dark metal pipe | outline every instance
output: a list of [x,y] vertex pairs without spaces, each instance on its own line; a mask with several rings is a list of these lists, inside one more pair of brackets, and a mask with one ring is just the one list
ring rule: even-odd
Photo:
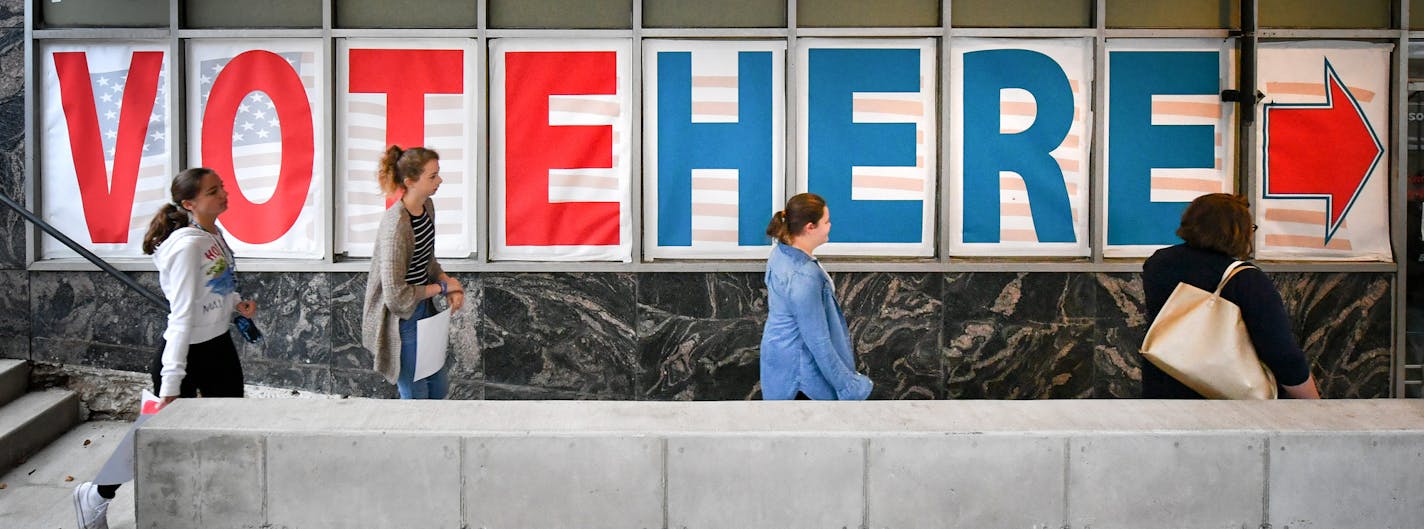
[[53,237],[72,250],[78,253],[87,260],[117,279],[155,305],[167,312],[170,309],[166,299],[140,284],[130,276],[120,271],[67,236],[28,210],[4,193],[0,193],[0,202],[19,214],[26,220],[32,223],[49,235]]
[[1242,124],[1248,127],[1255,122],[1255,106],[1258,101],[1256,83],[1256,57],[1257,53],[1256,0],[1240,0],[1242,34],[1240,46],[1240,53],[1239,88],[1241,95],[1239,110]]

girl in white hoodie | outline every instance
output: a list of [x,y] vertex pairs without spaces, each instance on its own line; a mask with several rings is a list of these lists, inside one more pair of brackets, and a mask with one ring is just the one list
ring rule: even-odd
[[[227,209],[227,195],[220,176],[209,168],[192,168],[177,174],[170,185],[171,201],[157,212],[143,241],[143,252],[153,255],[159,275],[159,282],[170,307],[161,355],[155,358],[151,368],[155,391],[165,405],[180,397],[243,397],[243,377],[240,362],[229,331],[234,311],[252,319],[257,305],[251,300],[242,300],[237,292],[233,254],[216,223],[217,217]],[[81,529],[106,528],[106,509],[119,485],[97,485],[87,482],[76,488],[74,495]]]
[[155,215],[143,244],[144,252],[153,255],[159,274],[159,283],[170,305],[168,324],[163,336],[165,344],[161,355],[152,366],[156,394],[166,404],[178,397],[239,397],[243,396],[242,370],[229,332],[234,310],[251,319],[257,307],[252,300],[242,301],[236,290],[235,264],[233,254],[216,222],[218,216],[228,208],[227,195],[220,176],[210,168],[193,168],[176,175],[171,188],[172,200]]

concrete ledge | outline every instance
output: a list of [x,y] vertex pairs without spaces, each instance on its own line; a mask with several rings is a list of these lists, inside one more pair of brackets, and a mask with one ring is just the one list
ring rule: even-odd
[[159,414],[138,432],[137,527],[254,527],[687,528],[970,528],[1311,527],[1417,528],[1424,513],[1424,400],[1294,402],[1076,401],[796,402],[438,402],[184,399]]

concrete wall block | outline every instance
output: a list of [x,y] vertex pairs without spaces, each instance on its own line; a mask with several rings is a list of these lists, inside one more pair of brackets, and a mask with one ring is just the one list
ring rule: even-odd
[[692,437],[668,439],[667,464],[668,528],[675,529],[738,528],[743,529],[797,529],[854,528],[862,526],[864,518],[864,439],[851,437],[784,436],[740,437]]
[[1272,436],[1269,447],[1269,519],[1272,527],[1309,528],[1344,527],[1366,527],[1382,529],[1419,528],[1424,522],[1424,452],[1424,436],[1419,433],[1360,432],[1356,433],[1316,433],[1280,434]]
[[1028,436],[1021,434],[990,434],[986,435],[946,435],[873,438],[870,443],[867,495],[870,529],[941,528],[945,527],[1034,529],[1059,528],[1065,523],[1064,484],[1066,439],[1062,437]]
[[1069,443],[1068,520],[1070,526],[1100,529],[1158,527],[1193,528],[1258,527],[1264,519],[1264,436],[1239,433],[1142,433],[1071,436]]
[[619,437],[489,437],[466,439],[464,461],[466,520],[467,527],[490,529],[639,529],[659,529],[664,527],[662,439],[628,435]]
[[268,491],[268,521],[273,527],[349,529],[411,527],[434,528],[458,528],[461,524],[461,454],[459,438],[448,436],[387,433],[379,435],[305,434],[298,436],[273,435],[267,439]]
[[135,503],[146,507],[137,512],[137,527],[144,529],[159,529],[179,527],[201,527],[208,529],[264,527],[264,442],[260,434],[235,432],[175,431],[143,429],[135,433],[136,460],[144,462],[136,467]]

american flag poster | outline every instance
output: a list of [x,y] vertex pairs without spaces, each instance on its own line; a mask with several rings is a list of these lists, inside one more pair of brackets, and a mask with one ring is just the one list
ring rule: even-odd
[[[39,213],[50,224],[101,257],[142,257],[141,244],[151,218],[169,199],[169,186],[173,172],[171,157],[172,120],[169,105],[169,58],[167,42],[107,42],[79,44],[42,43],[37,66],[41,71],[39,120],[42,134],[38,152],[41,163]],[[39,259],[75,257],[75,253],[48,236],[42,238]]]
[[797,40],[797,149],[796,192],[813,192],[826,199],[833,227],[829,241],[819,252],[826,255],[930,257],[935,251],[937,148],[937,45],[935,39],[831,39],[809,38]]
[[438,152],[442,184],[433,199],[437,213],[435,252],[441,258],[463,258],[471,256],[477,249],[476,170],[480,161],[475,123],[479,113],[478,58],[476,41],[469,39],[338,39],[337,70],[337,204],[336,251],[355,257],[370,257],[381,216],[395,197],[385,197],[376,178],[378,163],[389,145],[405,147],[424,146]]
[[1099,199],[1106,225],[1105,257],[1146,257],[1161,247],[1181,242],[1175,234],[1183,209],[1195,198],[1208,193],[1233,193],[1234,103],[1221,101],[1220,91],[1235,86],[1234,39],[1114,39],[1107,42],[1108,59],[1105,89],[1108,100],[1104,122],[1108,124],[1102,148],[1106,150],[1104,196]]
[[1266,95],[1259,107],[1258,161],[1253,204],[1256,216],[1256,257],[1262,259],[1286,259],[1388,261],[1392,260],[1389,221],[1390,69],[1392,44],[1308,41],[1262,43],[1259,55],[1258,90]]
[[631,261],[631,128],[632,122],[631,43],[625,39],[532,39],[505,38],[490,41],[491,139],[490,207],[491,259],[496,260],[565,261]]
[[321,42],[317,39],[235,40],[195,40],[187,42],[187,95],[189,163],[215,169],[223,178],[229,197],[229,209],[218,219],[235,251],[245,257],[322,259],[327,253],[325,218],[328,212],[324,133],[320,117],[327,111]]
[[649,40],[644,43],[643,138],[644,255],[652,259],[766,259],[772,245],[764,230],[773,213],[785,203],[785,43],[766,41],[732,42]]
[[990,39],[968,38],[952,40],[950,81],[955,100],[949,110],[950,130],[964,132],[951,136],[950,158],[949,251],[954,256],[1089,256],[1088,216],[1091,127],[1092,121],[1090,95],[1093,84],[1092,40],[1088,39]]

